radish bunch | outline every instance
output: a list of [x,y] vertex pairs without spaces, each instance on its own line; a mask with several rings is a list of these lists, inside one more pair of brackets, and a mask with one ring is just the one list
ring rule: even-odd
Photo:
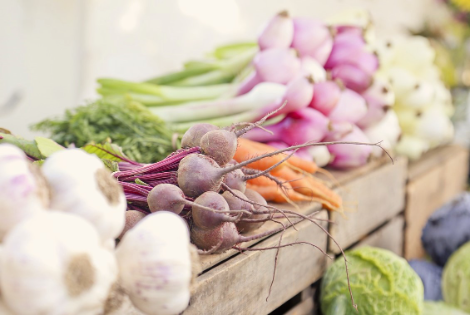
[[[266,128],[272,132],[271,136],[256,129],[248,132],[246,136],[252,140],[265,142],[276,147],[283,147],[304,143],[308,137],[311,141],[336,141],[381,142],[385,149],[391,149],[400,132],[396,118],[389,110],[394,102],[394,94],[387,82],[374,78],[380,62],[368,44],[372,33],[370,16],[358,14],[344,14],[333,19],[334,23],[328,25],[318,20],[306,18],[290,18],[284,11],[271,19],[258,37],[260,51],[254,61],[256,71],[242,85],[242,92],[246,92],[246,86],[253,85],[253,78],[259,77],[261,73],[273,73],[272,76],[264,75],[262,80],[287,84],[289,86],[304,76],[311,76],[313,85],[307,94],[307,87],[297,90],[296,106],[285,110],[285,117],[279,122]],[[300,149],[296,154],[313,160],[321,166],[329,165],[338,168],[349,168],[365,164],[372,155],[382,155],[380,148],[335,145],[326,147],[329,151]],[[259,64],[258,60],[269,54],[286,54],[293,49],[297,50],[297,56],[290,61],[274,57],[268,61]],[[281,83],[274,75],[287,75]],[[322,71],[325,75],[317,75]]]

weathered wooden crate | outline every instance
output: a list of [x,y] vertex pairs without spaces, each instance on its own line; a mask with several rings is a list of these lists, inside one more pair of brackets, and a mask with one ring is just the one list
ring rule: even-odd
[[410,163],[408,173],[408,181],[406,191],[405,224],[405,238],[404,255],[406,259],[422,258],[425,253],[421,243],[421,236],[422,230],[430,215],[441,206],[463,191],[466,185],[468,173],[468,162],[469,154],[468,150],[457,145],[447,145],[430,151],[417,161]]
[[[197,278],[195,288],[188,308],[183,314],[269,314],[290,299],[307,289],[322,276],[329,260],[318,250],[308,245],[297,245],[282,248],[277,263],[276,274],[271,293],[267,299],[274,269],[275,251],[250,251],[242,253],[233,250],[219,255],[201,256],[204,272]],[[329,229],[343,249],[358,241],[374,229],[393,217],[404,208],[404,192],[407,164],[406,159],[396,158],[394,165],[387,159],[376,160],[361,168],[346,172],[333,172],[345,201],[359,204],[355,213],[348,213],[348,220],[334,213],[320,212],[318,217],[325,219],[329,216],[337,222]],[[290,228],[283,233],[283,244],[299,241],[310,241],[326,252],[328,241],[326,235],[321,229],[310,222],[302,222],[296,226],[297,230]],[[241,245],[244,247],[260,248],[276,246],[279,242],[280,235],[276,234],[261,241]],[[320,209],[316,203],[310,204],[302,203],[298,211],[306,215]],[[312,302],[305,298],[302,306],[292,310],[293,314],[308,309]],[[275,227],[275,223],[267,223],[257,233]],[[328,228],[326,221],[321,226]]]
[[[346,213],[346,217],[334,212],[330,213],[330,219],[335,223],[330,226],[330,233],[343,248],[347,248],[362,239],[375,229],[394,217],[404,209],[405,201],[405,191],[407,168],[407,159],[398,156],[393,164],[387,159],[381,159],[365,166],[350,173],[345,172],[341,173],[335,172],[335,176],[339,178],[343,178],[342,184],[342,188],[339,189],[345,204],[356,204],[355,209],[352,213]],[[337,254],[341,251],[330,238],[329,243],[329,251]]]
[[386,249],[391,251],[400,256],[403,256],[403,251],[404,219],[404,215],[398,215],[382,226],[368,235],[357,244],[351,248],[358,248],[364,246],[371,246]]

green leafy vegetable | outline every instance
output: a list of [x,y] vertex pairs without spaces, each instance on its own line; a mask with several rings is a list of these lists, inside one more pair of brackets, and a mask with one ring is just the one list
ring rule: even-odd
[[470,312],[470,242],[468,242],[463,245],[455,252],[451,256],[444,267],[442,279],[442,288],[444,301],[449,304],[459,308],[467,312]]
[[42,156],[46,158],[53,154],[53,153],[64,149],[64,147],[59,145],[54,141],[50,139],[42,137],[36,137],[35,140],[37,147],[40,152]]
[[[424,289],[421,280],[404,259],[387,250],[370,247],[362,247],[345,253],[348,261],[351,288],[360,314],[380,315],[399,314],[418,315],[422,314]],[[344,268],[344,262],[341,257],[327,271],[322,281],[321,294],[321,308],[324,315],[335,315],[358,314],[352,305],[349,295],[347,280]]]
[[77,147],[85,146],[91,142],[104,143],[110,138],[113,142],[121,147],[123,152],[131,159],[144,163],[149,163],[161,160],[174,150],[178,146],[174,141],[174,134],[164,121],[151,113],[140,103],[129,101],[122,97],[106,97],[95,102],[66,111],[65,116],[61,119],[47,119],[33,126],[33,129],[49,132],[53,140],[65,146],[73,144]]
[[3,129],[4,132],[0,132],[0,143],[9,143],[14,145],[18,147],[22,150],[28,155],[36,159],[44,159],[45,157],[38,148],[36,141],[29,140],[13,135],[7,130]]
[[424,302],[424,306],[423,315],[468,315],[468,313],[453,307],[443,302],[425,301]]

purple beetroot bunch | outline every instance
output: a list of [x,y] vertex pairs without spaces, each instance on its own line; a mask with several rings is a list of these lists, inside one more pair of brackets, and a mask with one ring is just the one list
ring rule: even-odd
[[[252,140],[263,142],[279,148],[308,142],[333,141],[345,141],[372,142],[366,134],[367,130],[383,120],[394,101],[394,96],[387,84],[373,78],[379,66],[378,57],[369,49],[364,36],[365,28],[355,25],[339,25],[331,26],[312,18],[292,18],[284,11],[273,17],[265,26],[258,38],[260,51],[253,61],[255,71],[242,83],[239,94],[246,93],[260,82],[274,82],[291,86],[303,78],[309,78],[310,85],[306,84],[302,86],[297,83],[295,93],[291,93],[290,98],[284,98],[288,103],[283,112],[284,116],[280,122],[266,127],[272,134],[257,130],[250,131],[246,136]],[[295,152],[302,157],[313,159],[320,167],[327,164],[337,168],[348,168],[363,165],[368,161],[373,151],[371,146],[357,146],[335,145],[327,146],[328,150],[305,148]],[[295,100],[295,106],[289,107],[289,100]]]

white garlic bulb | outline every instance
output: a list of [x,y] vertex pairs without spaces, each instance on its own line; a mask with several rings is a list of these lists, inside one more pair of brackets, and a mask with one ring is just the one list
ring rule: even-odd
[[188,306],[190,295],[190,285],[192,274],[192,268],[188,226],[184,220],[176,214],[165,211],[160,211],[148,215],[126,233],[117,248],[116,253],[122,285],[133,303],[138,309],[147,314],[160,315],[180,314]]
[[27,161],[26,155],[18,148],[10,144],[0,144],[0,241],[6,233],[18,223],[30,216],[40,211],[49,204],[49,193],[45,184],[35,172],[37,170],[36,166]]
[[111,175],[99,158],[80,149],[67,149],[52,154],[43,164],[42,171],[50,186],[52,194],[51,201],[51,208],[75,214],[84,218],[95,226],[103,241],[108,243],[110,239],[115,239],[121,232],[124,226],[125,220],[126,200],[121,186]]
[[1,276],[0,281],[1,289],[6,305],[16,314],[98,314],[102,312],[112,284],[116,282],[118,275],[116,261],[113,253],[102,247],[100,238],[94,227],[80,217],[70,214],[53,211],[46,211],[25,220],[12,229],[5,238],[0,263]]

